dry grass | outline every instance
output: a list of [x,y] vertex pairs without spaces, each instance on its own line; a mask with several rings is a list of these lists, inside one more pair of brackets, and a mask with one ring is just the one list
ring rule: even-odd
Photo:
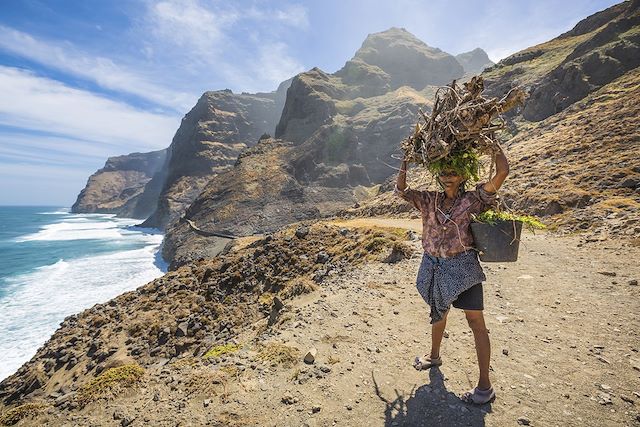
[[8,410],[0,416],[0,425],[7,426],[11,426],[28,417],[38,416],[37,415],[43,412],[47,405],[43,403],[30,402],[18,406]]
[[96,400],[103,398],[109,398],[113,396],[123,389],[131,387],[140,381],[144,374],[145,370],[136,364],[129,364],[116,367],[106,370],[87,384],[86,384],[78,391],[77,400],[79,404],[84,405]]
[[313,292],[318,286],[311,280],[305,277],[301,277],[293,280],[287,283],[284,288],[279,292],[279,296],[280,296],[284,299],[289,299],[301,295]]
[[266,344],[259,352],[257,356],[259,359],[270,362],[277,365],[281,365],[285,367],[290,367],[297,363],[300,358],[300,352],[298,348],[280,343],[272,342]]

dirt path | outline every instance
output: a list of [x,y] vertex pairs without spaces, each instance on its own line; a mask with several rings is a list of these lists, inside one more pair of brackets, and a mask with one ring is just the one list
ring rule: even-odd
[[371,265],[329,282],[319,303],[302,307],[304,327],[285,330],[280,338],[297,343],[303,348],[314,345],[325,359],[331,354],[342,361],[334,365],[333,378],[318,382],[317,388],[283,387],[301,395],[300,400],[307,409],[316,401],[323,408],[314,416],[279,410],[268,418],[275,425],[296,425],[303,420],[313,425],[362,425],[366,418],[368,425],[515,425],[519,422],[534,425],[584,426],[637,425],[640,386],[639,323],[639,286],[628,284],[640,278],[638,251],[606,244],[602,247],[579,247],[580,239],[525,235],[520,261],[512,264],[486,264],[485,313],[492,342],[492,378],[498,394],[496,403],[479,408],[468,407],[455,396],[473,386],[477,376],[472,335],[460,310],[454,310],[450,315],[442,351],[445,363],[439,371],[418,374],[410,365],[413,356],[427,351],[429,340],[428,309],[414,289],[413,282],[419,263],[419,256],[396,265]]
[[[639,425],[640,390],[639,287],[634,280],[640,279],[640,250],[612,242],[583,245],[580,238],[524,234],[519,262],[506,264],[485,264],[485,315],[492,343],[492,380],[497,393],[496,402],[480,407],[468,406],[456,397],[476,383],[477,372],[473,338],[461,310],[451,310],[442,349],[443,367],[429,372],[417,372],[410,366],[415,355],[428,351],[430,336],[428,309],[413,286],[420,259],[419,242],[413,242],[417,250],[413,258],[394,264],[373,263],[327,279],[319,290],[296,299],[281,312],[282,324],[275,330],[263,334],[258,324],[237,339],[244,345],[242,351],[222,357],[213,365],[168,364],[151,371],[143,388],[109,403],[97,405],[69,418],[40,420],[49,425],[179,425],[364,426],[505,426],[523,424],[538,426],[600,426]],[[313,346],[318,350],[314,365],[297,362],[291,367],[258,360],[259,343],[276,342],[299,348],[301,357]],[[200,374],[222,364],[235,366],[234,375],[221,383]],[[415,228],[413,222],[380,219],[367,224]],[[366,220],[358,220],[350,226],[367,225]]]

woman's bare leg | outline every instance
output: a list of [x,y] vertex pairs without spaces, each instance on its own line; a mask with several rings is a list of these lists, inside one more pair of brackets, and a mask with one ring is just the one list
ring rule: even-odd
[[440,355],[440,349],[441,343],[446,325],[447,316],[449,311],[444,313],[444,314],[442,319],[432,324],[432,344],[431,351],[430,355],[431,359],[438,358]]
[[465,314],[469,325],[473,332],[479,368],[479,378],[477,387],[481,389],[488,389],[491,385],[489,378],[490,354],[490,342],[487,329],[485,323],[482,310],[465,310]]

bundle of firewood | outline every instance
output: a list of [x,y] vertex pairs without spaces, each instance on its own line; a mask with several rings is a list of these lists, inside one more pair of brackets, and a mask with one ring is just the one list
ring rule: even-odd
[[434,107],[429,116],[420,110],[420,117],[413,134],[402,142],[401,147],[404,153],[404,159],[411,163],[427,166],[435,161],[442,159],[453,153],[472,150],[479,155],[495,153],[498,149],[498,141],[494,133],[506,126],[501,114],[524,102],[525,94],[521,88],[514,88],[502,99],[493,98],[487,99],[481,95],[484,88],[483,77],[475,76],[461,87],[454,80],[451,85],[441,87],[436,91]]

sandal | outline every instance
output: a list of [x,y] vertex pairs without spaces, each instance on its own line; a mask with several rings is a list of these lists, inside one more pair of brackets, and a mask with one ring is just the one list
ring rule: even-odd
[[429,355],[425,355],[423,356],[416,356],[416,357],[413,363],[413,367],[417,370],[421,371],[422,370],[427,370],[433,367],[442,365],[441,357],[435,358],[432,359]]
[[474,389],[466,392],[460,397],[463,402],[478,405],[482,405],[490,402],[495,399],[496,395],[493,386],[486,390],[480,389],[476,387]]

